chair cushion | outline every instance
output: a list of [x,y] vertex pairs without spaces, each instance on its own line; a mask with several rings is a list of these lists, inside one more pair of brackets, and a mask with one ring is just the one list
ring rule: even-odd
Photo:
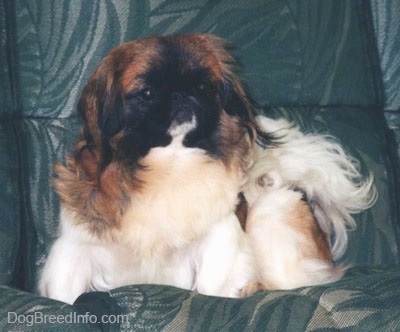
[[113,2],[105,4],[90,1],[68,3],[29,1],[17,0],[17,23],[22,113],[32,116],[64,117],[74,114],[77,98],[88,77],[100,60],[113,46],[125,41],[156,34],[168,34],[188,32],[206,32],[216,34],[230,41],[235,46],[235,53],[243,64],[242,75],[256,101],[263,105],[328,105],[383,106],[383,98],[379,65],[375,46],[369,4],[365,1],[296,1],[266,0],[217,2],[209,1],[187,2],[174,1],[128,2]]
[[316,287],[308,287],[287,291],[273,291],[259,293],[248,298],[238,299],[231,299],[205,296],[171,287],[142,285],[125,287],[114,290],[110,293],[117,301],[129,319],[122,330],[147,331],[265,331],[392,331],[400,328],[399,314],[400,310],[400,271],[397,267],[390,269],[361,269],[350,271],[346,277],[339,282]]
[[[76,105],[80,92],[93,70],[110,48],[124,41],[153,34],[195,31],[214,33],[231,41],[236,47],[235,53],[244,65],[240,72],[258,104],[276,105],[270,113],[292,118],[307,129],[331,132],[341,138],[348,149],[363,161],[364,167],[376,172],[380,199],[373,209],[357,217],[359,229],[351,235],[351,245],[345,259],[357,265],[387,265],[398,263],[398,230],[392,166],[387,149],[388,144],[383,119],[377,111],[382,104],[382,91],[371,32],[370,9],[367,2],[327,0],[323,2],[310,0],[302,2],[273,0],[215,2],[211,1],[197,2],[166,1],[138,2],[48,2],[16,0],[15,4],[18,44],[20,121],[14,125],[19,136],[17,151],[20,164],[19,193],[23,207],[20,257],[23,263],[23,289],[33,289],[39,269],[43,266],[50,245],[57,233],[58,202],[51,188],[52,165],[69,150],[78,133],[78,121],[76,117]],[[6,225],[13,223],[7,218]]]
[[392,111],[400,111],[400,45],[398,37],[400,33],[400,2],[395,0],[384,1],[376,0],[370,0],[373,16],[377,47],[378,49],[385,93],[385,110]]
[[[113,310],[111,306],[103,305],[104,309],[109,309],[104,314],[91,310],[95,308],[96,301],[94,301],[90,307],[86,307],[79,304],[74,306],[45,298],[29,293],[23,292],[13,288],[2,286],[0,289],[0,306],[2,309],[0,312],[0,331],[25,331],[29,332],[54,331],[120,331],[119,324],[102,324],[102,320],[112,319],[118,319],[118,312]],[[106,293],[102,295],[106,298]],[[111,299],[110,302],[116,302]]]
[[17,268],[17,257],[20,244],[20,232],[21,226],[20,219],[20,209],[19,183],[18,178],[20,169],[17,149],[15,143],[17,139],[14,130],[12,121],[5,123],[0,123],[0,182],[1,186],[0,195],[0,285],[8,285],[14,282],[15,271]]

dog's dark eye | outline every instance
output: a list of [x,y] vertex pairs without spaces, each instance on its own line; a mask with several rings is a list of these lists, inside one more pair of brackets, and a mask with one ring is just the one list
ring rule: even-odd
[[145,87],[139,92],[139,96],[144,100],[147,101],[151,101],[155,99],[156,95],[155,90],[151,87]]
[[198,88],[198,90],[203,92],[203,90],[204,92],[207,88],[206,84],[202,82],[202,83],[199,84],[197,88]]

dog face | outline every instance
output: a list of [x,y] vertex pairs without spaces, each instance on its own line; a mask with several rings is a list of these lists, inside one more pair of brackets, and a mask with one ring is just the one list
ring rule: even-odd
[[[220,39],[211,35],[193,34],[187,35],[148,38],[121,45],[113,50],[102,62],[84,89],[79,105],[79,111],[84,121],[82,136],[85,147],[95,152],[99,159],[99,167],[102,171],[113,161],[134,165],[154,147],[163,147],[169,145],[175,136],[180,136],[185,147],[202,149],[215,158],[228,162],[235,150],[250,149],[239,143],[247,136],[250,141],[254,136],[254,120],[250,103],[240,84],[228,66],[234,61],[226,50],[224,42]],[[237,151],[242,154],[247,151]]]
[[[221,163],[229,172],[229,181],[240,182],[252,161],[253,146],[256,139],[268,140],[269,136],[258,131],[251,104],[239,81],[229,67],[235,62],[228,52],[224,41],[215,36],[200,34],[184,35],[153,37],[138,40],[118,46],[105,57],[89,80],[83,92],[77,108],[82,118],[81,138],[75,145],[71,156],[67,157],[66,165],[55,165],[58,178],[54,180],[55,188],[60,197],[63,206],[75,212],[78,219],[96,233],[102,233],[104,229],[120,224],[130,200],[140,191],[145,192],[154,177],[150,172],[142,172],[143,169],[152,169],[160,167],[147,164],[146,157],[157,149],[168,147],[178,141],[181,151],[197,151],[206,157],[201,160],[190,160],[191,169],[199,168],[202,163],[215,164],[216,170]],[[185,183],[194,183],[193,178],[204,176],[200,169],[196,176],[186,178]],[[220,177],[219,171],[210,171],[210,180]],[[165,165],[166,170],[177,166]],[[193,185],[187,191],[196,190]],[[169,183],[173,187],[177,187],[176,183]]]

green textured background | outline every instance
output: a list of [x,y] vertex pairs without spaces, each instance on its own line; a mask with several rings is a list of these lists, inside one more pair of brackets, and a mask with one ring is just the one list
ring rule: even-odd
[[[296,122],[306,131],[330,133],[338,137],[347,150],[359,159],[363,170],[371,169],[375,174],[379,197],[377,204],[367,212],[356,216],[357,230],[350,234],[350,246],[343,260],[356,266],[343,280],[332,285],[288,291],[268,292],[238,300],[205,297],[194,293],[161,286],[129,286],[112,292],[112,297],[129,316],[129,321],[123,328],[127,330],[208,330],[225,331],[246,328],[250,330],[344,330],[357,327],[376,331],[400,328],[400,300],[398,187],[399,183],[395,136],[400,137],[400,2],[393,0],[275,0],[193,1],[163,0],[139,1],[101,0],[97,1],[65,0],[1,0],[0,5],[0,156],[0,279],[0,305],[3,310],[16,310],[22,313],[41,311],[60,313],[79,309],[18,291],[34,291],[38,272],[43,265],[50,245],[56,234],[59,206],[51,187],[52,165],[69,150],[78,133],[76,105],[80,92],[89,76],[102,58],[112,47],[124,41],[155,34],[194,32],[214,33],[230,41],[241,64],[237,69],[262,112],[273,117],[284,117]],[[24,324],[7,326],[6,316],[0,314],[0,328],[29,330]],[[53,326],[61,330],[92,329],[93,326]],[[113,309],[109,302],[98,299],[96,306]],[[388,132],[387,123],[393,131]]]

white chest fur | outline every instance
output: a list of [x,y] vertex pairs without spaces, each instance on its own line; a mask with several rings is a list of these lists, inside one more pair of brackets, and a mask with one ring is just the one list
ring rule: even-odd
[[175,139],[168,147],[152,149],[146,157],[141,160],[142,169],[136,174],[143,185],[129,195],[130,202],[124,214],[119,228],[106,240],[88,232],[83,223],[77,223],[73,213],[64,208],[61,217],[61,235],[52,248],[39,285],[41,293],[50,297],[71,303],[80,294],[91,289],[106,290],[129,284],[147,283],[164,284],[190,289],[195,289],[204,294],[226,296],[237,296],[240,289],[246,284],[253,274],[251,256],[248,251],[247,240],[234,213],[241,179],[220,161],[214,159],[199,149],[184,148],[179,139]]
[[132,194],[130,206],[123,219],[124,238],[135,243],[140,243],[139,249],[143,255],[156,245],[160,246],[162,244],[173,250],[187,244],[204,236],[214,224],[232,214],[236,203],[240,182],[236,175],[230,173],[222,162],[214,160],[199,149],[189,149],[177,144],[172,144],[166,148],[154,148],[141,162],[143,169],[138,172],[138,178],[143,184],[141,189]]

